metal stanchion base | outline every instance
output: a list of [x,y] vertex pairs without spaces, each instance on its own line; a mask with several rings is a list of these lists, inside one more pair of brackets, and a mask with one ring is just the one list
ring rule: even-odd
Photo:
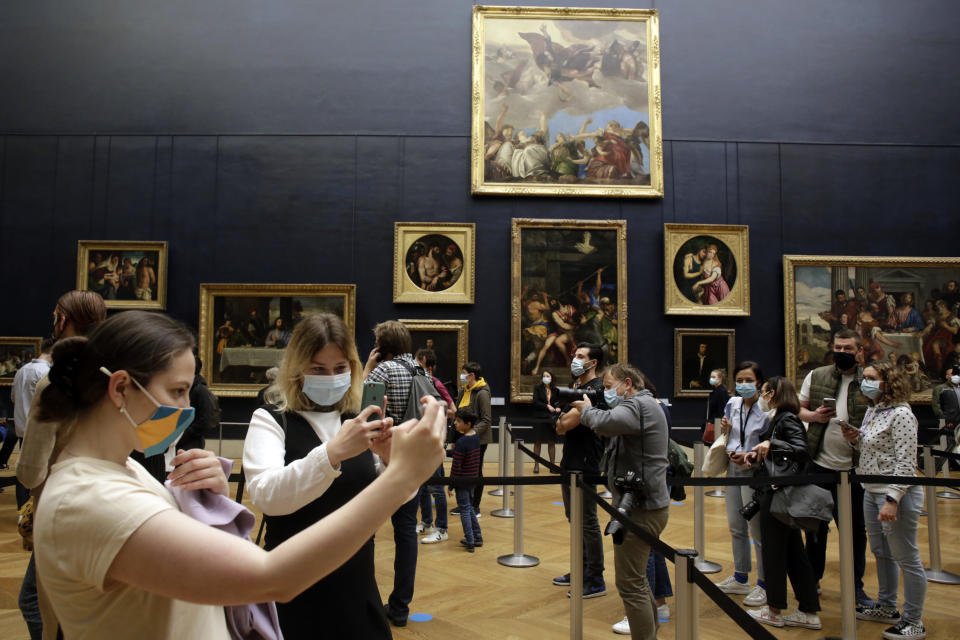
[[507,509],[499,509],[491,511],[491,515],[495,517],[507,518],[511,518],[515,517],[515,513],[513,509],[505,508]]
[[497,560],[499,564],[510,567],[521,568],[537,566],[539,564],[540,560],[536,557],[524,554],[511,554],[509,555],[498,556]]
[[495,496],[502,496],[503,494],[503,487],[488,491],[488,495]]
[[946,489],[937,492],[937,498],[954,499],[960,499],[960,494]]
[[712,490],[705,493],[706,496],[720,498],[725,497],[726,493],[722,488],[716,488]]
[[696,568],[704,574],[708,574],[717,573],[721,571],[723,565],[705,560],[698,560],[694,563]]
[[605,499],[612,499],[612,494],[608,491],[602,491],[604,492],[598,494],[599,497]]
[[924,570],[928,582],[955,585],[960,584],[960,576],[947,571],[939,570],[934,570],[926,568]]

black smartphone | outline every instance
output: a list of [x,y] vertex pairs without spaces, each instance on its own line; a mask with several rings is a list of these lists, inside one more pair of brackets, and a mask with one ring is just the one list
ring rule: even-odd
[[363,383],[363,388],[361,405],[361,409],[365,408],[372,405],[382,409],[385,392],[385,383],[381,382],[368,381]]
[[825,397],[822,402],[822,406],[832,409],[836,409],[836,399],[831,397]]

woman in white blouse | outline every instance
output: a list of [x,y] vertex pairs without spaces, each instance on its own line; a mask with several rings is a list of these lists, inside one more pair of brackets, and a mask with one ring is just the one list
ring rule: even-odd
[[[871,549],[876,558],[879,590],[876,607],[858,609],[856,616],[860,619],[892,624],[882,635],[889,639],[926,637],[921,619],[926,590],[926,579],[917,543],[918,521],[923,504],[922,488],[905,480],[896,483],[884,484],[865,483],[864,518]],[[861,391],[870,403],[861,427],[842,425],[845,438],[861,450],[857,474],[913,477],[916,456],[918,423],[908,403],[911,391],[907,378],[897,366],[887,361],[877,361],[864,368]],[[902,617],[897,607],[899,575],[902,571],[904,586],[904,601]]]
[[[254,411],[244,445],[243,464],[247,488],[254,505],[263,512],[267,525],[265,547],[268,551],[347,503],[376,478],[388,453],[379,441],[380,420],[366,421],[381,408],[365,407],[354,419],[346,416],[360,408],[363,368],[351,333],[340,318],[331,314],[316,314],[300,320],[291,336],[276,381],[264,394],[268,404]],[[347,563],[289,602],[277,604],[281,627],[286,638],[315,637],[389,639],[391,635],[375,579],[373,538],[369,539]]]

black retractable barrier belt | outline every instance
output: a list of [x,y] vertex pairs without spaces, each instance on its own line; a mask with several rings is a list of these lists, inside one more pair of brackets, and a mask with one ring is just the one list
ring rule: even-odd
[[941,478],[929,478],[921,476],[892,476],[870,475],[855,475],[851,474],[851,482],[858,482],[870,484],[895,484],[912,486],[916,485],[929,486],[960,487],[960,478],[953,478],[949,479]]
[[522,444],[517,445],[520,450],[524,452],[536,462],[545,466],[553,473],[562,473],[562,469],[557,465],[537,455]]
[[946,458],[955,462],[960,463],[960,454],[944,451],[934,449],[930,451],[934,457]]
[[728,615],[731,619],[754,639],[777,640],[775,636],[766,629],[745,610],[722,591],[709,579],[691,563],[690,568],[692,581],[699,586],[704,593]]

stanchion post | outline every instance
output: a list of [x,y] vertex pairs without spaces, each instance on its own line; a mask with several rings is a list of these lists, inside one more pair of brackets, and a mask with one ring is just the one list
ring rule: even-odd
[[[930,562],[930,567],[925,569],[926,579],[930,582],[946,584],[960,584],[960,576],[943,570],[940,546],[938,514],[938,506],[936,500],[936,487],[928,484],[925,488],[928,516],[928,535]],[[932,453],[932,448],[926,444],[923,448],[924,470],[926,476],[932,478],[936,476],[935,464]]]
[[[523,545],[523,484],[517,484],[514,490],[514,510],[515,514],[514,533],[514,553],[498,557],[498,562],[503,565],[516,568],[531,567],[539,564],[539,558],[524,554]],[[519,450],[519,441],[514,438],[513,443],[514,477],[519,477],[523,476],[523,460]]]
[[[506,484],[501,486],[502,505],[500,509],[494,510],[490,514],[495,517],[512,518],[515,516],[514,510],[509,507],[509,488]],[[501,477],[506,477],[508,468],[507,463],[508,452],[510,449],[506,446],[506,440],[509,436],[512,440],[510,433],[509,426],[502,422],[501,441],[503,443],[501,450],[503,456],[500,468]]]
[[840,476],[840,482],[837,488],[838,523],[841,591],[841,627],[843,640],[856,640],[856,598],[854,568],[853,533],[853,506],[849,471],[841,471]]
[[582,600],[583,584],[583,538],[582,521],[583,517],[582,506],[583,500],[582,489],[579,485],[582,478],[582,472],[572,472],[569,474],[570,492],[569,504],[570,538],[570,640],[583,640],[583,604]]
[[[501,478],[507,475],[506,462],[505,458],[506,454],[506,416],[500,416],[498,436],[498,473]],[[503,495],[504,488],[502,484],[500,486],[488,491],[488,495],[497,496]]]
[[675,559],[675,589],[676,595],[675,634],[676,640],[696,640],[698,636],[698,621],[699,617],[698,596],[698,590],[691,578],[691,570],[696,561],[697,551],[688,549],[677,549]]
[[[705,574],[717,573],[722,569],[721,565],[707,560],[705,553],[704,487],[699,485],[694,488],[694,515],[695,521],[694,546],[697,553],[696,568]],[[704,442],[694,442],[694,478],[702,478],[702,470],[705,454]]]
[[[947,499],[960,499],[960,495],[947,487],[942,487],[941,490],[936,493],[937,497]],[[948,441],[946,433],[941,433],[940,445],[942,452],[948,452]],[[943,474],[944,479],[950,479],[950,459],[944,459]],[[945,420],[941,418],[940,423],[941,428],[944,428],[945,424]]]

